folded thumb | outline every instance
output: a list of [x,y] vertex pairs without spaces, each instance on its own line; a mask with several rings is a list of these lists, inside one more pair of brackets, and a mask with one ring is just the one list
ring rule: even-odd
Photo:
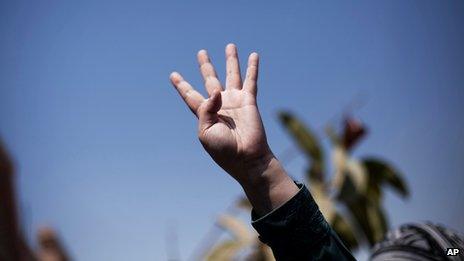
[[199,115],[200,129],[203,130],[209,128],[209,127],[217,122],[218,118],[217,112],[219,111],[222,105],[221,92],[218,90],[214,90],[209,99],[207,99],[204,105],[204,107],[199,110]]

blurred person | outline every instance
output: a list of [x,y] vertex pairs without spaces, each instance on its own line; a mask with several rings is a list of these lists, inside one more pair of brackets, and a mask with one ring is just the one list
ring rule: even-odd
[[37,239],[38,237],[39,248],[37,252],[37,259],[40,261],[65,261],[70,260],[56,233],[52,228],[44,227],[38,231]]
[[32,260],[45,261],[64,261],[69,260],[68,255],[56,232],[50,228],[42,228],[37,232],[38,247],[36,252],[27,244],[23,234],[23,230],[20,225],[20,217],[17,208],[16,196],[14,182],[14,164],[6,148],[0,138],[0,261]]
[[464,250],[464,244],[463,237],[456,232],[450,229],[440,225],[433,224],[429,222],[424,222],[420,223],[416,223],[402,224],[399,228],[389,231],[383,240],[375,245],[372,249],[371,260],[375,261],[392,260],[390,261],[411,260],[423,261],[432,260],[436,261],[445,260],[464,260],[463,254],[459,252]]

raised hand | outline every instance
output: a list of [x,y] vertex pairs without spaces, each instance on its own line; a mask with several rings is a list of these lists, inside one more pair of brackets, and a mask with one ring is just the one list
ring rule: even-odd
[[265,133],[256,103],[258,67],[258,53],[253,53],[249,56],[246,77],[242,84],[236,47],[230,43],[226,48],[226,58],[227,72],[225,90],[221,85],[214,68],[206,51],[201,49],[198,54],[198,61],[200,68],[209,97],[207,100],[177,73],[171,74],[171,81],[194,114],[199,118],[198,133],[199,139],[206,150],[221,167],[237,179],[244,179],[240,176],[245,174],[242,169],[256,159],[269,158],[270,155]]
[[[229,44],[226,48],[226,67],[227,71],[225,89],[221,84],[206,51],[201,49],[198,54],[198,60],[200,69],[209,98],[206,99],[176,72],[172,73],[170,78],[172,83],[191,110],[199,118],[198,131],[198,136],[203,146],[217,164],[238,181],[244,188],[248,196],[264,188],[266,194],[270,188],[276,188],[284,183],[294,189],[290,192],[295,193],[296,187],[280,166],[269,148],[261,118],[256,104],[258,70],[259,58],[257,53],[253,53],[249,56],[245,79],[242,83],[236,46]],[[260,188],[256,188],[259,184]]]

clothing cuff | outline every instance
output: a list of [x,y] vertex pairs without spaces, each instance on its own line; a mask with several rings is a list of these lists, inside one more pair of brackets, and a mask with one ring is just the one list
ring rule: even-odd
[[296,183],[300,189],[298,193],[283,205],[260,218],[252,209],[252,226],[256,229],[260,236],[260,240],[272,247],[277,247],[292,244],[293,247],[310,247],[317,244],[329,235],[330,227],[324,218],[317,205],[306,186]]

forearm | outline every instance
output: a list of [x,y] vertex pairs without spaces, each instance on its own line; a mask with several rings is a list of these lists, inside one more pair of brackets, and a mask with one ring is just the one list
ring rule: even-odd
[[298,192],[298,188],[292,179],[287,174],[280,163],[272,153],[265,154],[266,155],[245,164],[246,166],[241,170],[247,173],[242,173],[242,179],[238,180],[254,209],[257,214],[264,215],[279,207],[292,198]]

